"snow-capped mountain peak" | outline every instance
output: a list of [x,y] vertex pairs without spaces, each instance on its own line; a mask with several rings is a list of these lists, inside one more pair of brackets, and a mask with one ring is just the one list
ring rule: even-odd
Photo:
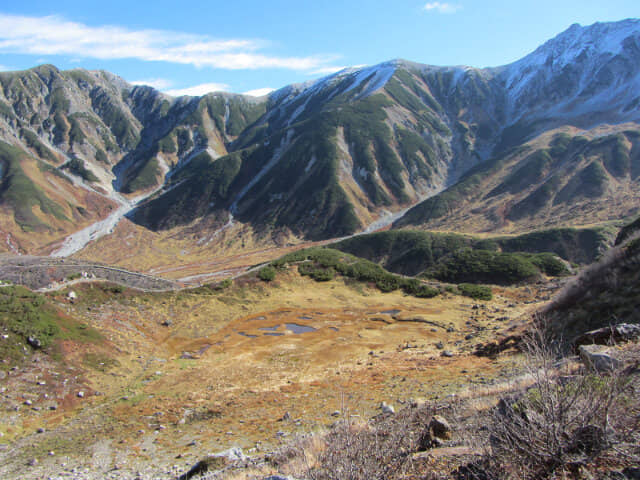
[[499,69],[501,78],[508,91],[509,116],[514,122],[523,111],[555,105],[558,111],[573,109],[572,103],[577,97],[588,98],[588,103],[601,102],[610,109],[612,99],[623,108],[632,100],[629,96],[637,95],[637,89],[629,86],[640,84],[637,67],[640,63],[640,19],[628,19],[620,22],[598,23],[585,27],[575,24],[522,59]]
[[586,52],[599,55],[606,54],[614,56],[622,52],[626,42],[630,38],[640,42],[640,19],[628,19],[620,22],[598,23],[585,27],[578,24],[573,24],[566,30],[542,45],[530,54],[509,66],[513,74],[522,68],[545,65],[554,69],[560,69],[567,65]]

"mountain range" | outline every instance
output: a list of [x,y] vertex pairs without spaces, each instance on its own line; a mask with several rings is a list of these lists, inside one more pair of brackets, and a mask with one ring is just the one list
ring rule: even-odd
[[[585,26],[574,25],[515,63],[496,68],[440,67],[395,60],[369,67],[351,68],[319,80],[288,86],[261,98],[217,92],[198,97],[173,98],[146,86],[133,86],[107,71],[61,70],[47,64],[25,71],[0,73],[0,230],[2,251],[69,255],[113,228],[123,215],[146,230],[176,232],[200,242],[212,242],[222,230],[245,224],[259,235],[314,240],[342,237],[386,226],[478,232],[526,232],[540,227],[593,224],[635,215],[640,209],[640,25],[639,19]],[[88,229],[70,242],[67,236],[82,229]]]

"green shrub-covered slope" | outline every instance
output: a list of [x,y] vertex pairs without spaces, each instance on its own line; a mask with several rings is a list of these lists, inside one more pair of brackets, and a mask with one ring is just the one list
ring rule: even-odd
[[63,340],[71,340],[79,342],[98,342],[102,340],[101,335],[94,329],[63,314],[42,295],[33,292],[24,287],[3,285],[0,289],[0,332],[7,337],[0,342],[0,369],[7,369],[23,361],[36,349],[41,349],[56,355],[56,342]]

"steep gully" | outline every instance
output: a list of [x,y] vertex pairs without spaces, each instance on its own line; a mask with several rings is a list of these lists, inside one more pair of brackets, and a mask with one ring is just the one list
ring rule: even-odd
[[[105,196],[120,206],[107,217],[88,226],[66,237],[60,247],[51,253],[51,257],[68,257],[80,251],[90,243],[104,236],[112,233],[121,219],[129,214],[144,201],[165,188],[167,184],[162,184],[154,189],[132,199],[127,199],[116,190]],[[271,161],[267,163],[251,182],[239,193],[232,203],[229,213],[228,221],[220,228],[214,231],[207,240],[206,244],[210,243],[220,234],[234,225],[234,213],[237,213],[238,203],[248,192],[277,162],[290,141],[294,131],[290,131],[277,150]],[[400,218],[412,207],[435,193],[418,199],[410,206],[395,212],[385,212],[383,216],[365,227],[362,231],[343,238],[330,240],[335,241],[373,232],[388,226]],[[161,161],[160,165],[164,171],[165,179],[169,179],[176,170],[183,167],[187,162],[182,162],[174,170],[170,170],[167,164]],[[175,185],[169,188],[175,188]]]

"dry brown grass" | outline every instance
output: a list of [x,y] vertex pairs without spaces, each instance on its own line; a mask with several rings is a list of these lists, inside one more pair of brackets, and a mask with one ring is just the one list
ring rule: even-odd
[[[640,385],[636,358],[635,364],[614,372],[603,374],[583,370],[576,375],[566,363],[558,364],[559,346],[543,333],[542,327],[533,330],[525,345],[527,357],[527,367],[534,383],[510,398],[501,401],[488,418],[490,449],[484,457],[482,468],[486,479],[508,479],[575,478],[586,471],[596,472],[600,469],[637,463],[640,459],[639,428],[640,403],[638,393]],[[626,448],[635,443],[635,447]]]

